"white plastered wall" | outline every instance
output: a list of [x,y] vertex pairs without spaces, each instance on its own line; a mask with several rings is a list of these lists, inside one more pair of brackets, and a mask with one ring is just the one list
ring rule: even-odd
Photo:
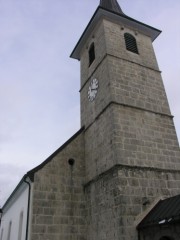
[[[27,183],[23,182],[22,183],[18,188],[17,190],[3,208],[3,215],[1,221],[0,234],[0,238],[2,235],[2,239],[0,239],[1,240],[19,240],[18,238],[19,230],[20,216],[23,212],[22,227],[22,235],[21,240],[25,240],[26,236],[27,216],[28,209],[28,205],[29,187]],[[11,226],[10,239],[8,239],[9,225],[11,222]],[[3,230],[3,235],[1,234],[2,232]]]

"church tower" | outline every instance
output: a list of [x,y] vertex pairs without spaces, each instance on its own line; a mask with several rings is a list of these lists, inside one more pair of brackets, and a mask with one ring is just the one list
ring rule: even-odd
[[131,18],[124,14],[120,6],[116,0],[101,0],[97,9],[73,51],[71,57],[80,60],[81,68],[81,124],[85,130],[85,156],[86,178],[85,191],[87,199],[87,223],[88,229],[87,240],[104,240],[108,239],[121,240],[137,240],[136,226],[142,213],[160,198],[168,197],[180,193],[179,184],[172,184],[176,179],[175,172],[180,170],[180,160],[179,147],[172,116],[170,111],[159,68],[157,62],[152,43],[157,38],[161,31]]
[[0,223],[0,240],[15,238],[33,240],[180,240],[180,151],[172,117],[152,43],[161,34],[159,30],[138,21],[127,16],[122,10],[117,0],[101,0],[98,7],[73,51],[71,57],[80,60],[81,68],[81,86],[80,90],[81,104],[81,129],[38,166],[26,173],[21,180],[2,208]]

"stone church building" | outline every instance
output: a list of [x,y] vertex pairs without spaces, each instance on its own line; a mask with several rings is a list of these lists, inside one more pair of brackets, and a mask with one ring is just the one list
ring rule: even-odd
[[0,240],[155,240],[180,240],[180,150],[173,122],[161,76],[152,44],[161,32],[157,29],[140,22],[124,14],[117,0],[101,0],[99,5],[73,51],[70,57],[80,60],[81,70],[81,86],[80,93],[81,115],[81,129],[40,165],[28,172],[22,179],[3,207],[1,219]]

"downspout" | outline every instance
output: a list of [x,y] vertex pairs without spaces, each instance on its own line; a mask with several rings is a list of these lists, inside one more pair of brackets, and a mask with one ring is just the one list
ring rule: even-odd
[[27,220],[26,231],[26,235],[25,240],[28,240],[28,236],[29,224],[29,217],[30,213],[29,215],[30,206],[31,192],[31,186],[30,182],[26,181],[26,178],[24,178],[24,182],[28,184],[29,189],[28,194],[28,199],[27,214]]
[[3,213],[2,209],[0,207],[0,228],[1,226],[1,221]]

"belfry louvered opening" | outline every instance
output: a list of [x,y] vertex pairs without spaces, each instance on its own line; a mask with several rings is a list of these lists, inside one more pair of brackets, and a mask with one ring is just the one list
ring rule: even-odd
[[126,46],[126,48],[127,50],[132,52],[138,54],[138,51],[137,44],[136,40],[134,36],[128,33],[125,33],[124,35]]

